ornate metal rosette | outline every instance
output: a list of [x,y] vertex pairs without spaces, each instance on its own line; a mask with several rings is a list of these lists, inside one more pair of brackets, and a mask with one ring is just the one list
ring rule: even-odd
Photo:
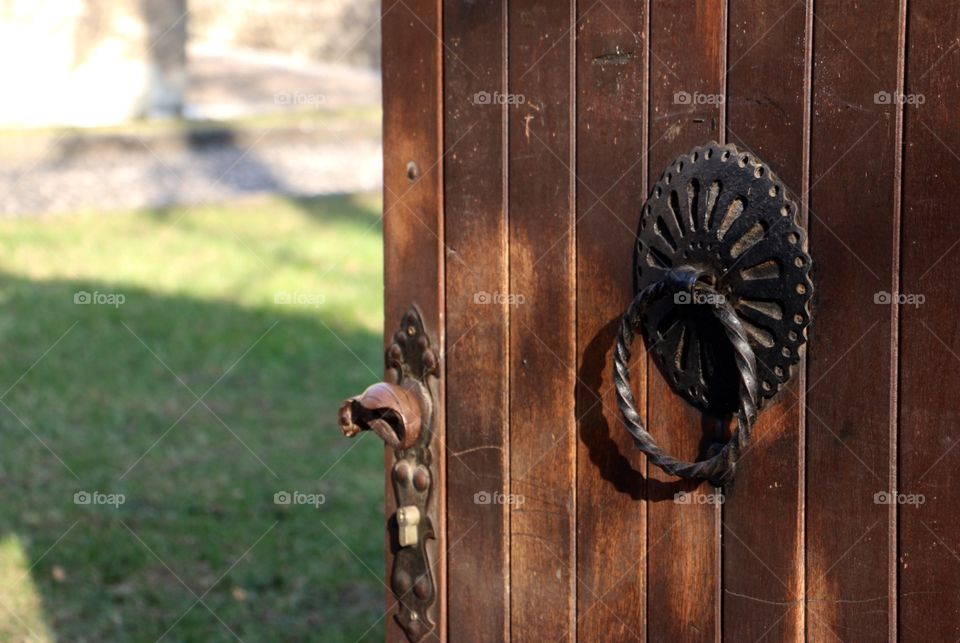
[[[809,274],[811,266],[804,231],[796,224],[797,204],[788,197],[786,187],[761,160],[732,146],[711,142],[675,159],[653,187],[642,212],[636,246],[636,292],[663,278],[668,270],[685,266],[704,271],[704,279],[731,304],[743,325],[756,356],[761,402],[773,396],[791,375],[791,367],[798,362],[810,319],[808,305],[813,289]],[[730,344],[706,302],[697,301],[697,295],[681,292],[669,301],[659,301],[651,306],[643,322],[647,345],[662,373],[680,395],[702,410],[726,414],[737,409],[739,380]]]

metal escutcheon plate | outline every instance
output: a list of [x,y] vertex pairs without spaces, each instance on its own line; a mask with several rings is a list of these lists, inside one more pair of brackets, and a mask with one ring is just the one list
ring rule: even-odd
[[[637,291],[662,278],[667,270],[685,265],[705,271],[706,278],[732,306],[748,334],[757,361],[760,403],[774,396],[791,375],[791,367],[798,362],[810,319],[809,303],[813,288],[810,276],[811,263],[804,232],[796,223],[797,204],[788,197],[785,186],[760,159],[733,146],[712,142],[677,158],[656,182],[643,208],[637,238],[635,269]],[[688,293],[678,293],[672,301],[660,301],[651,306],[643,325],[648,348],[656,364],[678,394],[701,410],[722,415],[737,409],[738,377],[732,350],[708,305]]]

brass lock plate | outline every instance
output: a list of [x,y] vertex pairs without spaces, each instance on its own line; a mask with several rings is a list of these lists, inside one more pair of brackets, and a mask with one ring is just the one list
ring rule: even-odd
[[399,609],[395,617],[411,641],[419,641],[435,630],[436,586],[426,541],[436,537],[429,510],[433,488],[431,441],[434,433],[436,404],[435,390],[438,371],[438,359],[417,308],[412,306],[403,317],[399,328],[386,352],[387,384],[415,391],[421,403],[419,430],[415,438],[394,448],[395,457],[391,473],[397,509],[391,525],[397,544],[391,576],[391,586],[399,602]]
[[388,520],[393,558],[390,582],[399,606],[394,618],[415,643],[434,631],[436,620],[436,589],[427,541],[435,538],[432,516],[437,511],[431,468],[433,456],[431,444],[436,422],[438,359],[417,307],[412,306],[405,314],[386,352],[386,380],[370,386],[360,395],[348,399],[340,406],[338,417],[339,430],[347,437],[353,437],[364,431],[371,431],[381,438],[394,455],[391,471],[396,511]]

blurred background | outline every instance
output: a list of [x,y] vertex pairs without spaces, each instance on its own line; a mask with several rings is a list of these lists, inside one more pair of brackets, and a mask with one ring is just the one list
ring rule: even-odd
[[0,641],[380,641],[385,617],[382,546],[382,444],[375,438],[341,439],[334,422],[338,402],[381,377],[382,292],[379,1],[364,0],[0,0],[0,432]]

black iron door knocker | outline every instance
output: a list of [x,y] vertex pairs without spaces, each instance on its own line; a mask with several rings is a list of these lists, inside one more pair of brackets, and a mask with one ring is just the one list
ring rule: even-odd
[[[812,284],[805,235],[797,223],[797,204],[789,198],[784,185],[761,160],[732,146],[711,142],[677,158],[653,187],[641,215],[635,257],[636,296],[624,314],[617,339],[613,369],[618,404],[630,433],[649,461],[672,475],[726,484],[733,479],[736,462],[748,444],[758,409],[787,382],[806,340]],[[650,354],[676,393],[701,410],[719,416],[737,411],[737,426],[728,442],[711,450],[705,460],[687,463],[664,453],[641,422],[630,387],[631,344],[638,329],[643,331]]]

